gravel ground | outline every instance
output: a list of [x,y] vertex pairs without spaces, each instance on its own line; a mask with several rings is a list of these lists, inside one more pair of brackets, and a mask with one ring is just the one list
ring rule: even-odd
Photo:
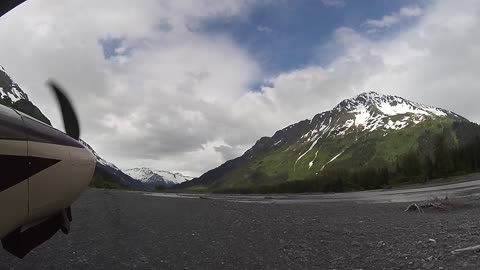
[[14,257],[4,251],[0,250],[0,269],[231,269],[480,269],[480,253],[471,251],[458,254],[450,253],[455,249],[480,244],[480,204],[476,201],[457,201],[445,211],[430,209],[423,213],[403,212],[408,203],[396,204],[382,204],[346,202],[287,204],[268,204],[229,202],[220,200],[168,198],[145,196],[140,193],[97,190],[88,190],[74,205],[72,231],[68,236],[59,233],[21,260]]

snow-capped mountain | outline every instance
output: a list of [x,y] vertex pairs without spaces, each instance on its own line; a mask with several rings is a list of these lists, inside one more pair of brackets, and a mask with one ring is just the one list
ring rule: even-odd
[[344,136],[356,132],[382,130],[385,136],[390,131],[397,130],[416,125],[425,121],[445,117],[449,117],[459,120],[466,121],[466,119],[450,111],[434,107],[413,102],[397,96],[385,95],[374,92],[365,92],[350,99],[346,99],[329,111],[318,114],[312,119],[309,125],[309,131],[301,137],[310,141],[325,137]]
[[0,98],[5,99],[3,98],[8,98],[13,102],[15,102],[21,99],[28,100],[28,96],[18,85],[18,84],[13,81],[2,66],[0,66]]
[[27,94],[21,89],[17,83],[13,81],[11,77],[7,74],[4,68],[0,65],[0,104],[10,107],[30,115],[35,118],[47,124],[51,125],[49,120],[29,99]]
[[134,168],[125,170],[125,173],[134,179],[138,180],[146,184],[153,186],[162,186],[169,187],[192,179],[192,177],[186,176],[179,173],[173,173],[168,171],[156,170],[144,167],[140,168]]
[[401,97],[370,92],[366,92],[349,99],[344,100],[331,110],[317,114],[310,120],[304,120],[278,131],[271,137],[262,137],[240,157],[229,161],[197,178],[176,186],[182,188],[197,185],[207,186],[211,188],[229,188],[265,184],[273,184],[289,180],[304,179],[310,175],[314,175],[330,167],[352,169],[367,166],[391,164],[397,157],[415,149],[428,152],[434,136],[446,128],[452,130],[452,123],[468,121],[460,115],[447,110],[410,101]]
[[149,190],[153,189],[148,185],[146,185],[140,181],[133,178],[126,174],[114,164],[105,160],[99,156],[96,152],[89,144],[82,140],[79,141],[88,149],[89,149],[96,158],[97,163],[96,164],[96,173],[100,175],[104,178],[106,178],[116,182],[126,187],[134,189]]

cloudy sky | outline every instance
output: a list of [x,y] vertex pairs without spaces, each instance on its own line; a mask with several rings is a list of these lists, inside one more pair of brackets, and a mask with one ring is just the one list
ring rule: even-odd
[[69,91],[80,117],[83,139],[92,145],[101,156],[123,168],[146,166],[197,176],[229,159],[240,155],[262,136],[270,136],[277,130],[331,108],[344,99],[368,90],[399,95],[412,100],[451,110],[480,123],[480,17],[480,2],[476,0],[302,0],[298,1],[276,0],[140,0],[136,1],[122,0],[29,0],[0,19],[0,63],[58,128],[63,128],[56,102],[44,84],[48,78],[54,78]]

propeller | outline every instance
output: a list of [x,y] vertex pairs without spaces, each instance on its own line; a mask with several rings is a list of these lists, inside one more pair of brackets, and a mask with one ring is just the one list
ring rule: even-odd
[[76,140],[79,140],[80,132],[79,123],[74,109],[71,103],[66,95],[64,90],[54,81],[50,80],[48,84],[54,93],[60,106],[61,111],[65,129],[67,135],[68,135]]
[[[66,134],[75,139],[79,140],[80,131],[78,119],[72,105],[64,91],[56,82],[49,80],[48,84],[52,90],[54,92],[61,109]],[[8,12],[27,0],[0,0],[0,17],[4,15]]]
[[[56,82],[49,80],[48,84],[52,90],[54,92],[61,109],[66,134],[75,139],[79,140],[80,131],[78,119],[72,105],[64,91]],[[27,0],[0,0],[0,17],[1,17],[14,8],[26,1]]]

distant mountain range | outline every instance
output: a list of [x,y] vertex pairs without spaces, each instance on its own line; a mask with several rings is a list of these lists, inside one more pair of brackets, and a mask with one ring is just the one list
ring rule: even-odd
[[138,180],[147,185],[154,187],[162,186],[166,187],[170,187],[184,182],[192,179],[192,177],[186,176],[179,173],[174,173],[167,171],[156,170],[144,167],[140,168],[134,168],[125,170],[125,173],[134,179]]
[[[143,190],[154,190],[158,185],[165,186],[169,186],[180,183],[190,178],[177,174],[164,171],[158,171],[158,181],[154,181],[154,179],[134,178],[125,173],[114,164],[105,160],[99,156],[96,152],[88,143],[81,141],[97,158],[97,163],[94,178],[92,182],[92,186],[112,188],[121,188]],[[0,66],[0,104],[19,110],[51,126],[50,120],[43,114],[39,108],[30,101],[27,94],[12,79],[6,72],[4,68]],[[159,179],[165,179],[162,181]]]
[[463,137],[459,135],[459,131],[453,123],[469,122],[467,119],[451,111],[421,104],[396,96],[379,94],[375,92],[366,92],[341,102],[331,110],[317,114],[310,120],[304,120],[278,131],[271,137],[260,138],[253,147],[246,151],[242,156],[226,162],[220,166],[207,172],[199,177],[176,186],[176,188],[203,188],[209,190],[221,190],[266,185],[277,185],[283,182],[305,179],[317,175],[329,169],[336,169],[352,171],[367,167],[393,167],[398,157],[413,151],[418,151],[431,156],[433,138],[446,129],[456,137],[456,142],[460,144]]
[[102,187],[106,188],[109,187],[130,189],[143,190],[152,190],[153,188],[144,184],[142,182],[132,178],[126,174],[114,164],[105,160],[99,156],[93,148],[87,143],[82,140],[81,139],[81,143],[85,145],[87,149],[88,149],[93,153],[97,160],[95,173],[94,178],[92,181],[92,185],[95,187]]

